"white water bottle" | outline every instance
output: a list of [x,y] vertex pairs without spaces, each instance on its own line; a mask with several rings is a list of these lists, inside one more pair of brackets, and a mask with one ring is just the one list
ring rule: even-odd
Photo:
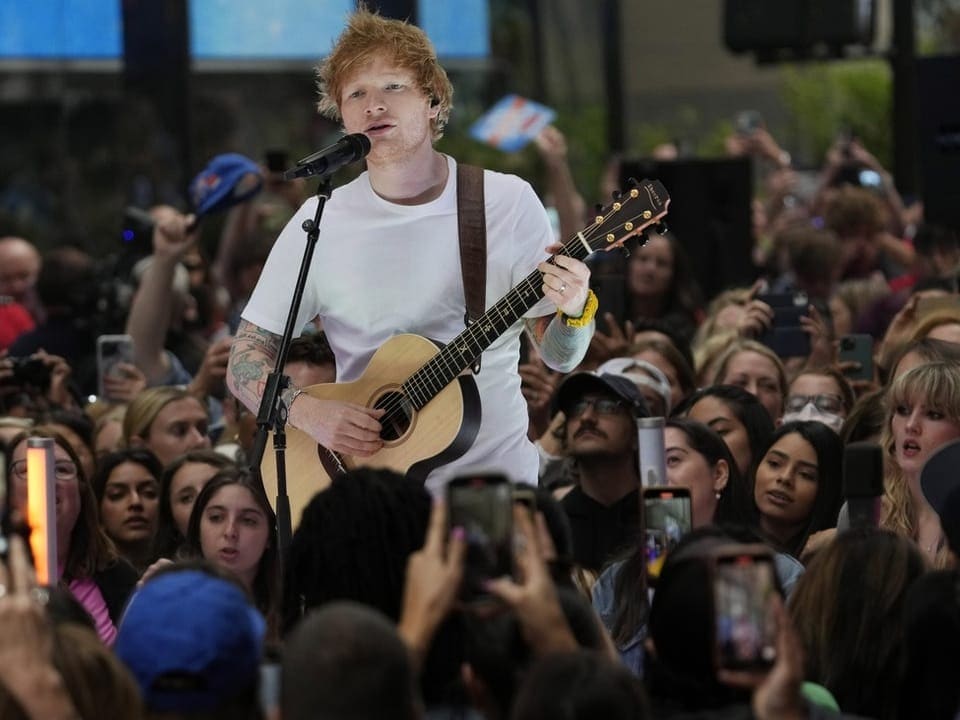
[[641,483],[642,487],[654,487],[667,485],[667,481],[665,469],[665,442],[664,437],[665,419],[661,417],[636,418],[638,438],[638,454]]

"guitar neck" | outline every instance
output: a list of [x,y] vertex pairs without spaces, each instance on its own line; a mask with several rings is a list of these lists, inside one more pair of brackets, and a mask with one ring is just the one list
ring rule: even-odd
[[[449,383],[467,368],[473,366],[482,353],[498,338],[512,326],[531,308],[544,297],[542,272],[535,270],[445,346],[403,384],[403,390],[417,409],[422,408]],[[579,234],[556,253],[546,261],[554,264],[556,256],[563,255],[583,260],[593,250],[581,239]]]
[[[520,283],[471,324],[403,383],[403,392],[416,409],[421,409],[445,387],[467,368],[473,366],[482,353],[543,297],[543,274],[535,269]],[[608,250],[621,245],[625,239],[658,221],[666,214],[670,199],[665,189],[658,181],[645,180],[639,183],[632,181],[629,192],[617,195],[614,202],[598,211],[593,223],[579,232],[546,262],[553,264],[560,255],[582,260],[596,250]]]

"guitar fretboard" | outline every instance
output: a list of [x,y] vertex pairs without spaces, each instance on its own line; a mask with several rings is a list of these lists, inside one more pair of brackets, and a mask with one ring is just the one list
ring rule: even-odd
[[[402,384],[403,393],[416,410],[421,409],[445,387],[467,368],[473,366],[483,351],[544,297],[542,272],[535,270],[449,343]],[[597,249],[616,247],[628,236],[656,222],[666,214],[669,198],[661,182],[645,180],[638,184],[634,182],[629,192],[598,212],[594,224],[588,226],[578,233],[546,261],[553,264],[561,254],[581,261]]]
[[[535,270],[489,309],[478,319],[452,340],[403,384],[403,390],[416,409],[420,409],[465,369],[472,366],[483,351],[514,324],[531,308],[544,297],[542,272]],[[586,246],[578,239],[568,243],[555,255],[550,257],[549,262],[554,262],[557,255],[565,255],[581,259],[587,256]]]

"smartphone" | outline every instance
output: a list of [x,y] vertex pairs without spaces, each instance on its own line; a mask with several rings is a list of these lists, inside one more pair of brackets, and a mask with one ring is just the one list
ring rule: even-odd
[[854,361],[859,364],[859,369],[845,370],[845,375],[852,380],[873,380],[874,375],[873,360],[873,337],[867,334],[849,334],[843,336],[839,343],[838,358],[840,362]]
[[949,295],[923,296],[918,298],[916,308],[917,316],[921,318],[938,311],[945,310],[960,311],[960,295],[954,294]]
[[771,349],[779,356],[786,358],[790,357],[807,356],[811,351],[809,334],[805,331],[800,323],[800,318],[806,316],[809,302],[805,293],[769,293],[757,295],[757,299],[767,303],[773,311],[774,317],[769,330],[759,336],[757,340]]
[[692,508],[690,490],[684,487],[645,487],[642,492],[645,552],[648,576],[652,578],[658,577],[667,554],[692,527]]
[[490,598],[483,586],[486,580],[513,574],[512,548],[514,488],[506,476],[499,473],[478,472],[454,477],[447,485],[446,492],[448,525],[450,529],[457,527],[463,528],[467,545],[464,576],[460,596],[463,601],[470,602]]
[[123,363],[133,364],[134,358],[133,338],[128,335],[101,335],[97,337],[96,348],[98,387],[98,397],[104,398],[108,400],[112,399],[105,389],[104,380],[107,376],[119,374],[118,364]]
[[718,668],[736,670],[765,670],[770,668],[776,660],[776,624],[773,614],[772,601],[776,592],[775,570],[772,552],[764,545],[737,545],[720,548],[714,556],[713,579],[716,661]]
[[735,120],[735,126],[736,132],[742,135],[749,135],[759,128],[763,126],[763,119],[759,112],[752,110],[744,110],[737,114]]

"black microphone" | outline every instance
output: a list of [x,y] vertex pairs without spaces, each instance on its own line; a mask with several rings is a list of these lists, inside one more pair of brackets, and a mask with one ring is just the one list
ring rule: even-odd
[[843,463],[843,493],[847,503],[850,528],[865,527],[878,527],[880,518],[881,500],[884,487],[882,450],[879,445],[869,442],[855,442],[847,445],[844,452]]
[[336,143],[298,161],[294,169],[286,171],[283,176],[284,180],[288,180],[316,176],[328,176],[342,167],[362,159],[370,152],[371,146],[369,138],[360,132],[343,137]]

